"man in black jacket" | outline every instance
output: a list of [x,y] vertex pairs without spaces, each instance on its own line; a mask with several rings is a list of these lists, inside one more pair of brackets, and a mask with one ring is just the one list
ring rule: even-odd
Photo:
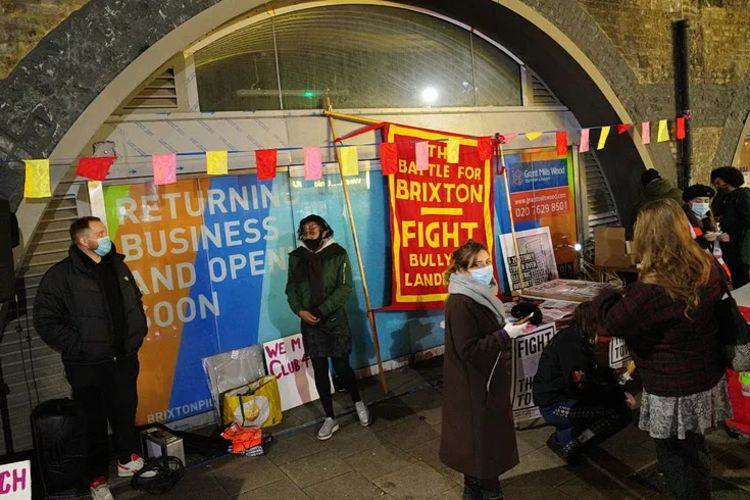
[[34,326],[41,338],[50,346],[61,352],[66,376],[72,388],[73,398],[82,405],[88,418],[88,471],[92,498],[104,500],[112,498],[107,482],[108,460],[108,422],[112,429],[119,477],[129,477],[143,467],[143,460],[137,453],[139,442],[135,427],[135,416],[137,401],[138,351],[147,332],[147,324],[139,289],[121,254],[117,253],[107,234],[106,226],[97,217],[83,217],[72,223],[70,229],[72,244],[67,257],[48,270],[39,286],[34,307]]

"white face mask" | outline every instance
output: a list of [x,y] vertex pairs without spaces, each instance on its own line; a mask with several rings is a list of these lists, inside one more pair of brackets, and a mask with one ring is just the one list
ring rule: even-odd
[[704,218],[709,211],[710,207],[709,203],[693,203],[691,206],[691,210],[696,216],[700,218]]
[[479,283],[487,286],[492,282],[493,276],[493,269],[491,265],[479,268],[470,269],[471,278],[475,281]]

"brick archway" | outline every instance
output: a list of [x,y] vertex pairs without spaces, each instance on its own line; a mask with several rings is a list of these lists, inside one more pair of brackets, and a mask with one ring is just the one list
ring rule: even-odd
[[[9,198],[16,207],[21,200],[23,172],[20,158],[43,157],[63,151],[72,157],[82,148],[81,129],[91,132],[109,116],[130,91],[167,59],[158,55],[175,53],[218,26],[264,3],[260,0],[241,2],[226,0],[184,0],[180,2],[164,2],[101,0],[87,4],[68,18],[39,43],[0,85],[0,170],[0,197]],[[644,109],[637,81],[620,54],[585,11],[577,4],[566,3],[564,10],[556,0],[472,0],[460,3],[431,0],[401,2],[433,10],[481,30],[508,48],[534,69],[585,126],[616,122],[653,115],[654,109]],[[627,141],[612,141],[612,145],[600,152],[600,160],[614,192],[622,219],[627,223],[632,217],[632,204],[637,194],[639,169],[644,164],[671,167],[672,159],[666,145],[653,148],[646,153]]]

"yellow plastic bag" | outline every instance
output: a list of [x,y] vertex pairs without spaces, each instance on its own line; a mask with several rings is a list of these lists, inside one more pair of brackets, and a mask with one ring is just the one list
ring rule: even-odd
[[268,427],[279,424],[282,419],[281,404],[279,391],[276,377],[272,375],[267,375],[245,386],[224,393],[222,400],[222,419],[225,426],[234,422],[246,427]]

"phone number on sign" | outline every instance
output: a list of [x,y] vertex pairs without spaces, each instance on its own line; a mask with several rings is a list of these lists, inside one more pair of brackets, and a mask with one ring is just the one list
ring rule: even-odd
[[514,209],[514,215],[515,219],[539,216],[554,215],[565,213],[568,213],[569,209],[569,204],[567,200],[554,202],[540,203],[530,206],[516,206]]

